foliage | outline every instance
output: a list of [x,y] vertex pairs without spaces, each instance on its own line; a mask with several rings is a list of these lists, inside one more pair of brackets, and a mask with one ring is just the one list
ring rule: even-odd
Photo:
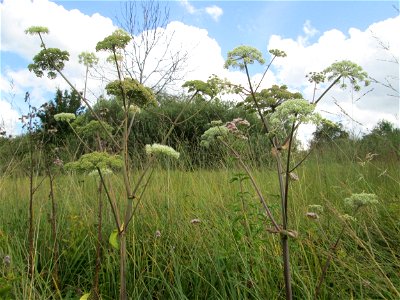
[[313,134],[313,138],[310,142],[310,147],[313,148],[317,147],[319,148],[325,145],[330,144],[333,142],[337,142],[341,140],[345,140],[349,139],[349,132],[345,131],[342,124],[338,123],[326,122],[322,122],[324,123],[319,124]]
[[[273,113],[279,105],[290,99],[302,99],[303,97],[301,93],[297,92],[291,93],[293,92],[288,91],[288,87],[285,85],[280,86],[276,85],[272,85],[272,87],[265,89],[255,93],[256,99],[258,103],[259,108],[261,109],[264,114]],[[244,101],[238,104],[239,106],[243,106],[247,109],[252,111],[256,111],[256,107],[251,95],[248,95]]]
[[53,144],[59,146],[71,133],[71,128],[67,123],[59,122],[55,119],[55,115],[62,113],[67,113],[80,116],[82,109],[80,99],[76,92],[73,90],[69,93],[66,89],[63,93],[60,89],[57,89],[54,99],[43,104],[37,112],[37,116],[40,121],[40,133],[45,144]]

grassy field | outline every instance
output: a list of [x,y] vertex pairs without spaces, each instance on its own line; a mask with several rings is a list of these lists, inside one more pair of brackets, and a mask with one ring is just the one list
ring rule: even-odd
[[[133,224],[128,233],[128,293],[132,299],[284,299],[281,250],[279,235],[268,233],[269,224],[249,180],[231,182],[238,170],[224,170],[184,172],[158,169],[154,172],[152,180],[138,207]],[[396,163],[386,164],[372,161],[365,164],[323,162],[314,157],[298,170],[299,181],[292,183],[290,193],[290,228],[298,232],[298,237],[290,241],[294,299],[312,299],[324,263],[329,255],[333,258],[320,294],[320,299],[400,299],[400,178]],[[60,286],[55,289],[52,274],[55,263],[49,218],[50,206],[48,180],[42,183],[35,194],[35,244],[36,270],[34,283],[28,280],[27,269],[28,246],[27,242],[29,185],[27,178],[0,178],[0,256],[2,260],[0,270],[0,291],[6,299],[77,299],[92,288],[96,254],[98,199],[98,183],[96,177],[64,175],[55,177],[55,197],[58,212],[57,231],[60,250],[59,266]],[[118,299],[118,252],[109,244],[108,239],[114,225],[108,204],[103,194],[102,263],[99,281],[102,299]],[[275,171],[266,169],[253,172],[274,212],[279,215],[280,206]],[[350,212],[342,200],[352,193],[375,193],[379,199],[378,205],[361,209],[353,221],[346,222],[341,216]],[[310,219],[305,216],[313,203],[323,206],[318,219]],[[123,185],[114,174],[109,178],[116,194],[123,193]],[[330,250],[344,225],[345,230],[336,252]],[[6,262],[6,254],[10,257],[11,263]],[[39,183],[42,177],[37,177],[34,182]]]

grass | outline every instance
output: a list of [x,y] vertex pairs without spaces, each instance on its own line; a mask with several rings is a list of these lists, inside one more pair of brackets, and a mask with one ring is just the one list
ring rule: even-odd
[[[202,170],[191,172],[158,169],[154,172],[153,179],[139,205],[133,224],[128,233],[128,293],[132,299],[283,299],[284,294],[279,237],[266,231],[269,225],[249,181],[243,181],[242,190],[238,181],[230,183],[231,178],[239,171],[223,169],[211,171]],[[290,203],[290,228],[298,232],[299,237],[290,241],[294,297],[298,299],[312,299],[325,260],[331,253],[330,248],[343,226],[342,214],[349,213],[342,200],[353,193],[368,192],[378,195],[380,204],[366,209],[356,215],[357,221],[349,224],[332,261],[320,295],[320,299],[397,299],[400,288],[400,225],[399,174],[395,165],[372,161],[365,164],[325,162],[313,158],[297,171],[301,181],[292,183]],[[26,276],[26,264],[28,253],[27,238],[28,179],[2,177],[0,185],[0,257],[11,255],[11,266],[0,266],[0,289],[11,287],[11,291],[3,294],[5,299],[78,299],[85,292],[90,291],[94,274],[97,216],[97,180],[93,177],[58,175],[55,181],[55,196],[58,207],[58,234],[60,245],[60,288],[55,290],[52,277],[53,260],[49,218],[50,204],[48,197],[49,188],[46,180],[35,193],[36,251],[36,273],[33,285]],[[103,299],[118,299],[118,252],[107,242],[114,225],[108,204],[104,198],[103,254],[100,278],[100,291]],[[255,176],[274,212],[279,213],[279,200],[274,170],[254,170]],[[305,215],[310,204],[320,204],[325,208],[317,220],[306,219]],[[123,193],[123,185],[116,176],[110,176],[115,194]],[[192,219],[200,219],[201,223],[191,223]],[[155,236],[158,229],[160,237]]]

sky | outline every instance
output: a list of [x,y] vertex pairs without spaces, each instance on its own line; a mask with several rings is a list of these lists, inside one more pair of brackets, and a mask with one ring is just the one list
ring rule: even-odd
[[[195,1],[182,0],[178,1],[159,2],[161,6],[166,6],[170,9],[169,20],[165,27],[160,29],[166,39],[161,41],[148,61],[148,71],[157,64],[165,46],[164,41],[171,41],[170,46],[171,55],[175,53],[187,53],[186,65],[180,71],[181,80],[168,87],[171,92],[184,92],[181,86],[184,81],[196,79],[206,80],[212,74],[246,86],[246,75],[238,70],[228,70],[223,68],[227,52],[240,45],[249,45],[257,48],[269,59],[268,50],[277,48],[286,52],[288,57],[276,60],[272,68],[262,82],[261,88],[267,88],[274,84],[287,85],[291,91],[300,91],[308,101],[312,99],[313,88],[304,76],[312,71],[321,71],[336,61],[350,60],[358,64],[380,83],[374,83],[358,92],[336,88],[331,90],[317,108],[323,116],[342,124],[356,135],[366,133],[374,127],[378,121],[385,119],[399,126],[399,67],[398,60],[400,51],[398,2],[394,1]],[[96,43],[114,31],[121,24],[125,2],[108,1],[1,0],[0,4],[1,30],[0,126],[13,136],[22,132],[18,119],[28,109],[24,99],[25,92],[30,92],[32,104],[38,106],[52,99],[57,88],[66,89],[68,85],[61,79],[38,78],[26,68],[40,48],[38,39],[24,34],[26,28],[36,25],[48,27],[50,32],[44,39],[48,47],[56,47],[70,52],[70,61],[66,64],[65,72],[77,89],[83,89],[85,70],[76,57],[83,51],[95,52]],[[88,83],[91,102],[104,92],[104,82],[91,73]],[[254,65],[251,69],[252,82],[257,82],[266,66]],[[303,126],[298,135],[305,144],[315,127]],[[147,81],[148,85],[157,80],[157,74]],[[322,93],[324,86],[320,86],[316,93]],[[103,54],[97,53],[101,60],[106,58]]]

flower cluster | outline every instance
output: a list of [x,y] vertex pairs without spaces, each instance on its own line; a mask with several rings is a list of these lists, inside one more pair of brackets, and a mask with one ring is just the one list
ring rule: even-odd
[[225,126],[214,126],[205,131],[201,137],[201,145],[208,148],[213,141],[217,138],[220,137],[224,137],[228,135],[229,131],[229,129]]
[[76,118],[75,114],[71,113],[60,113],[55,115],[54,114],[54,119],[58,122],[69,122],[76,119]]
[[377,196],[374,194],[362,193],[358,193],[360,194],[353,194],[349,197],[344,199],[345,204],[352,207],[357,208],[364,206],[369,205],[377,204],[378,202]]
[[65,164],[65,170],[74,170],[80,172],[90,172],[99,168],[102,170],[109,168],[112,169],[118,169],[122,168],[123,164],[122,158],[118,155],[111,155],[105,152],[94,152],[82,155],[79,160]]
[[134,104],[131,104],[129,107],[129,114],[134,116],[135,115],[140,113],[141,112],[141,108],[138,106]]
[[236,118],[231,121],[226,123],[225,125],[226,127],[229,131],[231,133],[237,137],[241,139],[247,139],[247,137],[243,135],[243,133],[238,128],[238,126],[246,126],[246,127],[250,126],[250,123],[248,121],[241,118]]
[[310,219],[319,219],[319,214],[317,213],[322,213],[323,211],[323,206],[314,204],[310,205],[308,205],[308,210],[310,210],[306,213],[306,217]]
[[[107,168],[102,168],[101,171],[101,175],[104,176],[108,175],[113,174],[113,171],[111,169]],[[94,170],[89,173],[88,172],[88,176],[90,176],[94,177],[99,176],[98,170]]]
[[155,144],[157,143],[154,144],[145,146],[145,150],[147,155],[163,155],[168,156],[173,158],[178,159],[180,155],[180,153],[174,150],[172,147],[160,144]]

